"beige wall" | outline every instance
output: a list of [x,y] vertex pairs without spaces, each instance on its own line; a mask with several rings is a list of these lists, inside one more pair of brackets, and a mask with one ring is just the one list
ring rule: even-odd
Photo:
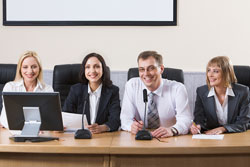
[[[186,71],[204,71],[207,61],[212,57],[220,55],[225,55],[229,56],[234,64],[250,65],[250,0],[178,0],[178,26],[153,27],[121,26],[64,26],[60,27],[52,26],[39,27],[15,26],[4,26],[0,25],[0,63],[16,63],[20,54],[26,50],[35,50],[42,58],[44,69],[53,69],[55,64],[74,63],[80,63],[85,54],[92,52],[97,52],[103,55],[112,70],[127,70],[129,67],[136,66],[136,60],[137,56],[141,51],[148,50],[156,50],[164,56],[164,62],[166,66],[171,67],[181,68]],[[0,6],[0,17],[2,22],[2,0]]]

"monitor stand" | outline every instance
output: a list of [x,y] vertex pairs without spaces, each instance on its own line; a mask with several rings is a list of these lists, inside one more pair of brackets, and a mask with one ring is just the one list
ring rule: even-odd
[[39,142],[55,140],[59,140],[59,138],[57,137],[51,137],[39,136],[39,134],[41,123],[41,119],[39,107],[23,107],[23,111],[25,120],[24,125],[22,130],[21,135],[15,135],[10,137],[10,139],[12,139],[16,142],[26,142],[24,141]]

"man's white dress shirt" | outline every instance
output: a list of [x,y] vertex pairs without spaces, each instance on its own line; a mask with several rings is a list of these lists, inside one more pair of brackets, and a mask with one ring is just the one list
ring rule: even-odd
[[[160,120],[160,126],[165,127],[174,127],[178,130],[179,134],[187,134],[191,125],[191,121],[193,117],[189,105],[187,92],[185,86],[181,83],[165,79],[162,79],[161,83],[158,89],[154,91],[155,95],[155,100]],[[126,83],[121,113],[120,117],[121,119],[121,128],[124,130],[131,131],[131,126],[133,122],[134,116],[138,120],[144,120],[144,114],[145,104],[143,101],[143,89],[147,89],[145,85],[144,84],[139,77],[131,79]],[[147,120],[145,124],[147,128]],[[147,90],[148,94],[151,92]]]

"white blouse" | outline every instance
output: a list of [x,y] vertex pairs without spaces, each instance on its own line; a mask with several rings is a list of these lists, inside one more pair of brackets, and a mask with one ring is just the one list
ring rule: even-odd
[[[27,92],[25,87],[24,84],[23,80],[21,80],[16,82],[14,81],[13,81],[6,83],[3,89],[3,92]],[[33,91],[34,92],[53,92],[53,88],[49,85],[45,84],[46,83],[42,84],[39,80],[36,81],[38,81],[36,86]],[[5,127],[6,128],[8,128],[8,123],[6,115],[5,106],[3,101],[3,105],[1,113],[0,120],[1,125]]]
[[90,108],[90,119],[91,124],[94,124],[95,123],[98,110],[99,106],[100,99],[102,87],[102,83],[94,92],[92,92],[89,85],[88,86],[89,99],[90,105],[89,104]]
[[228,116],[228,96],[235,96],[233,91],[232,88],[227,88],[224,101],[222,105],[221,104],[219,101],[219,100],[215,92],[214,87],[212,87],[209,92],[208,97],[214,96],[216,109],[216,112],[219,124],[222,125],[223,125],[227,124]]

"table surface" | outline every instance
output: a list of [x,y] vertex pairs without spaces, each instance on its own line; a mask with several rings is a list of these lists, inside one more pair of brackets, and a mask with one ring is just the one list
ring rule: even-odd
[[134,135],[126,132],[118,132],[114,133],[112,143],[110,149],[111,154],[215,154],[246,153],[250,153],[250,131],[241,133],[237,133],[225,134],[223,140],[216,140],[192,139],[192,135],[186,135],[173,137],[162,139],[161,140],[165,142],[160,142],[154,138],[152,141],[138,141],[134,139]]
[[159,142],[158,140],[154,139],[150,141],[143,141],[135,140],[135,135],[128,132],[122,131],[107,133],[98,134],[94,134],[92,139],[74,139],[74,133],[69,133],[45,132],[44,136],[45,135],[50,135],[55,136],[61,139],[58,141],[53,141],[36,143],[24,142],[15,142],[9,139],[11,135],[7,129],[0,128],[0,152],[37,153],[59,153],[82,154],[152,154],[225,154],[250,153],[250,131],[239,133],[225,134],[224,139],[222,140],[206,140],[192,139],[192,135],[187,135],[179,136],[168,138],[160,139],[164,142]]

